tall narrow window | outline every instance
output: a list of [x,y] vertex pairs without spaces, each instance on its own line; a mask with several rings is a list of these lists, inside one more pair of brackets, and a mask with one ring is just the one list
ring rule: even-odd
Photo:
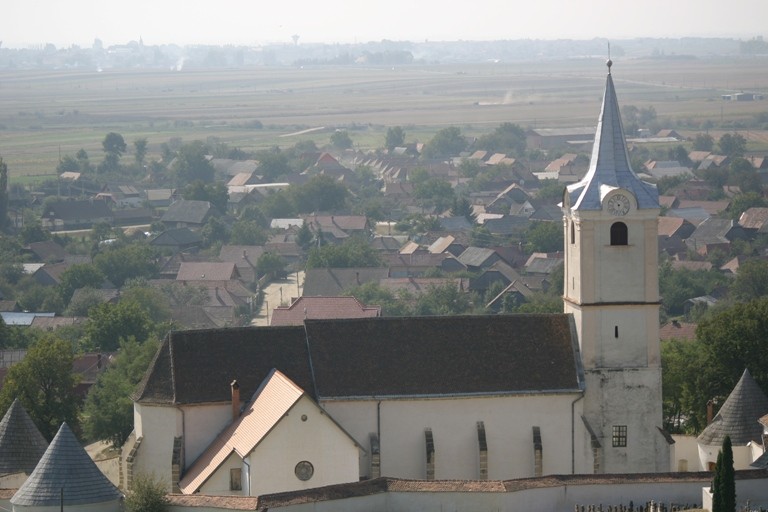
[[626,225],[622,222],[616,222],[611,225],[610,232],[610,246],[624,246],[628,245],[628,229]]
[[614,425],[612,428],[612,447],[627,447],[627,425]]
[[570,223],[570,242],[571,244],[575,244],[575,224],[572,220]]
[[618,326],[615,326],[614,331],[614,337],[617,338],[619,337],[619,331]]
[[237,491],[242,490],[242,472],[241,468],[231,468],[230,471],[230,490]]

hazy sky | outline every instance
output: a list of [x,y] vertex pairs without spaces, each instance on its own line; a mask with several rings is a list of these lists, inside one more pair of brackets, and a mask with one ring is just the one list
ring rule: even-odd
[[267,42],[289,42],[294,34],[300,35],[299,42],[364,42],[384,39],[421,41],[425,40],[570,39],[697,36],[750,38],[759,35],[768,36],[768,0],[416,0],[149,0],[116,1],[109,0],[6,0],[0,15],[0,39],[4,47],[21,47],[50,42],[61,48],[72,45],[90,46],[98,36],[106,45],[119,44],[142,38],[145,44],[257,44]]

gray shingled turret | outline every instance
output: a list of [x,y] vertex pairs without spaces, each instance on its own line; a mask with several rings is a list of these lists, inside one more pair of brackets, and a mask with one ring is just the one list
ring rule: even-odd
[[619,188],[627,190],[635,196],[639,209],[659,209],[657,186],[642,181],[634,172],[631,167],[621,120],[621,116],[610,69],[612,62],[608,61],[609,72],[607,76],[604,97],[593,147],[589,170],[582,180],[567,187],[570,203],[573,210],[600,210],[602,206],[602,198],[612,190]]
[[745,370],[742,376],[712,421],[697,438],[700,445],[717,446],[721,445],[726,435],[729,435],[734,446],[744,445],[753,440],[759,441],[763,432],[763,426],[757,421],[768,412],[768,398],[751,376],[748,370]]
[[61,427],[35,469],[26,481],[19,489],[10,501],[14,508],[26,506],[36,507],[59,506],[63,495],[65,506],[84,505],[119,501],[122,496],[120,492],[98,468],[80,444],[65,422]]
[[48,443],[42,435],[28,414],[19,401],[15,399],[0,422],[0,475],[19,473],[24,473],[28,475],[33,471],[48,447]]

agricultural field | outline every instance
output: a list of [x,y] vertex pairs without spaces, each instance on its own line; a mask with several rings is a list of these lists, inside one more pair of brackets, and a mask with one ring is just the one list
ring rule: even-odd
[[[400,125],[406,130],[406,141],[427,141],[438,129],[452,125],[460,127],[464,135],[480,135],[507,121],[526,127],[594,126],[607,70],[601,58],[564,61],[392,67],[322,67],[160,71],[156,70],[56,71],[0,71],[0,156],[8,163],[11,182],[54,175],[59,157],[84,148],[95,163],[102,159],[101,142],[109,131],[121,133],[129,145],[140,136],[149,139],[149,159],[159,156],[160,145],[174,138],[188,141],[212,137],[243,150],[292,145],[300,139],[313,139],[319,147],[327,144],[333,129],[346,129],[359,149],[381,147],[387,127]],[[750,149],[768,149],[767,123],[755,125],[756,115],[768,116],[768,101],[724,102],[720,95],[743,91],[768,94],[768,59],[629,59],[615,63],[613,72],[620,104],[655,108],[660,124],[691,134],[710,120],[713,136],[737,128],[750,142]]]

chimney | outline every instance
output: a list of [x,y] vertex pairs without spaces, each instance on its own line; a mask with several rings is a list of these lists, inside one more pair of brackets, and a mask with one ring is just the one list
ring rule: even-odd
[[706,424],[708,425],[712,423],[714,415],[714,400],[710,399],[707,403],[706,420]]
[[231,384],[232,411],[232,422],[236,421],[239,417],[240,413],[240,397],[239,390],[240,386],[237,380],[233,380]]

